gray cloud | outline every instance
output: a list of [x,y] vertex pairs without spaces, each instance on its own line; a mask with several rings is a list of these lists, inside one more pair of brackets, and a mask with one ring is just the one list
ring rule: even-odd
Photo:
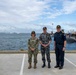
[[[30,1],[32,0],[0,0],[0,32],[29,32],[33,30],[36,30],[38,32],[42,31],[42,28],[45,26],[47,26],[49,31],[51,30],[55,30],[56,26],[56,25],[51,26],[51,25],[52,24],[43,22],[41,23],[43,24],[39,23],[36,22],[36,24],[34,23],[35,21],[40,20],[41,20],[41,17],[44,17],[44,19],[49,19],[49,20],[53,18],[57,18],[55,17],[68,13],[66,14],[71,14],[71,13],[76,11],[76,0],[74,1],[69,1],[71,0],[65,1],[59,0],[60,1],[61,1],[63,5],[62,9],[53,8],[51,7],[53,4],[57,4],[58,0],[34,0]],[[66,27],[70,27],[74,28],[76,25],[76,24],[71,24],[71,23],[66,25],[68,26]],[[73,6],[69,9],[68,10],[69,5],[71,5]],[[47,3],[51,3],[51,5],[50,5]],[[72,25],[74,26],[72,27],[71,25]]]

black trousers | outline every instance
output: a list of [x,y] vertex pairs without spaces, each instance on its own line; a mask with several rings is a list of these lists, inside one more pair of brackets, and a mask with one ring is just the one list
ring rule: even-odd
[[56,54],[56,65],[59,66],[64,66],[64,58],[65,52],[63,50],[63,46],[61,45],[57,45],[56,48],[55,52]]

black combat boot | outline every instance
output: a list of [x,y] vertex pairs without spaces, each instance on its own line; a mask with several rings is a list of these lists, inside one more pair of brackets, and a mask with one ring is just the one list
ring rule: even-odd
[[48,68],[51,68],[50,62],[48,62]]
[[38,68],[37,67],[35,62],[34,65],[34,69]]
[[31,63],[29,63],[28,69],[31,69],[32,67]]
[[43,69],[46,65],[44,61],[42,67]]

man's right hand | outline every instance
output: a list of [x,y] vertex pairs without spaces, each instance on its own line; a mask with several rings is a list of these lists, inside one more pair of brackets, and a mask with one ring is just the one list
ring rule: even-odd
[[47,47],[46,46],[45,44],[42,44],[41,40],[40,43],[43,47]]
[[41,45],[44,47],[46,47],[46,45],[44,44]]

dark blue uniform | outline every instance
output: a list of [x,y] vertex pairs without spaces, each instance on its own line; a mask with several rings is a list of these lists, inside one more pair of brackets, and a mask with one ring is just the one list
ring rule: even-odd
[[66,37],[64,33],[60,32],[56,32],[54,35],[54,40],[56,43],[55,54],[56,52],[56,62],[57,66],[64,66],[64,54],[65,52],[63,50],[64,45],[64,41],[66,41]]

